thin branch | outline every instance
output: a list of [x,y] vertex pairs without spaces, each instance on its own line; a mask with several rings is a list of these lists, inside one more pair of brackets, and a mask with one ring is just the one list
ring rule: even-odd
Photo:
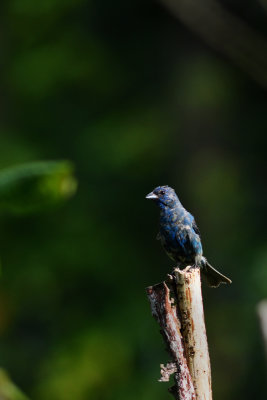
[[216,0],[160,0],[172,13],[176,17],[190,29],[195,32],[210,45],[224,54],[262,86],[267,88],[267,38],[254,30],[239,18],[223,8],[221,4]]
[[260,325],[263,339],[265,351],[266,358],[267,360],[267,300],[262,300],[257,306],[257,313],[260,321]]

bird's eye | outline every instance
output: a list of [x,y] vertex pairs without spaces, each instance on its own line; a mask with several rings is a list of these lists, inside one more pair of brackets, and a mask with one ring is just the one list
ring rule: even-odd
[[159,194],[161,195],[165,195],[165,191],[164,190],[160,190]]

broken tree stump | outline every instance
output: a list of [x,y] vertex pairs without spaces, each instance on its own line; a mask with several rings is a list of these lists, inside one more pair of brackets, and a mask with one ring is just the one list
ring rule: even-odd
[[190,400],[196,399],[193,385],[185,357],[180,322],[177,316],[176,308],[173,295],[171,295],[171,289],[165,281],[161,283],[147,288],[147,292],[150,302],[153,316],[155,317],[161,328],[161,332],[165,341],[168,350],[173,361],[165,366],[161,364],[161,377],[160,381],[169,381],[170,374],[174,373],[175,385],[170,390],[171,392],[177,400]]
[[167,349],[171,357],[171,361],[165,366],[161,364],[161,377],[160,381],[169,381],[170,374],[174,374],[175,385],[169,389],[174,396],[176,400],[212,400],[211,379],[210,363],[204,318],[200,276],[199,268],[193,269],[189,267],[184,270],[175,269],[172,275],[165,281],[159,284],[147,288],[147,293],[151,306],[152,314],[156,319],[160,326],[162,335],[167,346]]

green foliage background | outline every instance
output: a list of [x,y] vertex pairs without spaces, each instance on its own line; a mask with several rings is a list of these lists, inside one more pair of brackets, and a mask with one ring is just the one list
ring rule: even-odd
[[[51,0],[40,2],[33,0],[2,0],[1,5],[1,67],[0,168],[37,160],[69,159],[74,163],[79,186],[76,196],[62,206],[31,215],[12,215],[1,212],[0,224],[2,275],[0,286],[0,362],[18,386],[32,399],[85,400],[162,400],[168,397],[166,384],[158,383],[159,364],[168,360],[157,327],[151,316],[144,288],[163,279],[173,266],[156,241],[158,211],[145,201],[144,196],[160,183],[175,187],[183,204],[195,215],[202,234],[205,253],[213,265],[232,278],[233,286],[212,290],[204,288],[206,318],[212,366],[214,397],[218,400],[266,398],[266,390],[263,349],[255,309],[257,302],[267,296],[266,191],[266,91],[219,53],[213,51],[175,19],[157,1],[121,1]],[[234,1],[234,12],[263,30],[263,11],[251,2]]]

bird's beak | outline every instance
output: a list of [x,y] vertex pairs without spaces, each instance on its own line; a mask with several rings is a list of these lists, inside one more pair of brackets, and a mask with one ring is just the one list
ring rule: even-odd
[[158,198],[158,196],[154,193],[153,192],[149,193],[146,197],[146,199],[155,200],[159,199]]

